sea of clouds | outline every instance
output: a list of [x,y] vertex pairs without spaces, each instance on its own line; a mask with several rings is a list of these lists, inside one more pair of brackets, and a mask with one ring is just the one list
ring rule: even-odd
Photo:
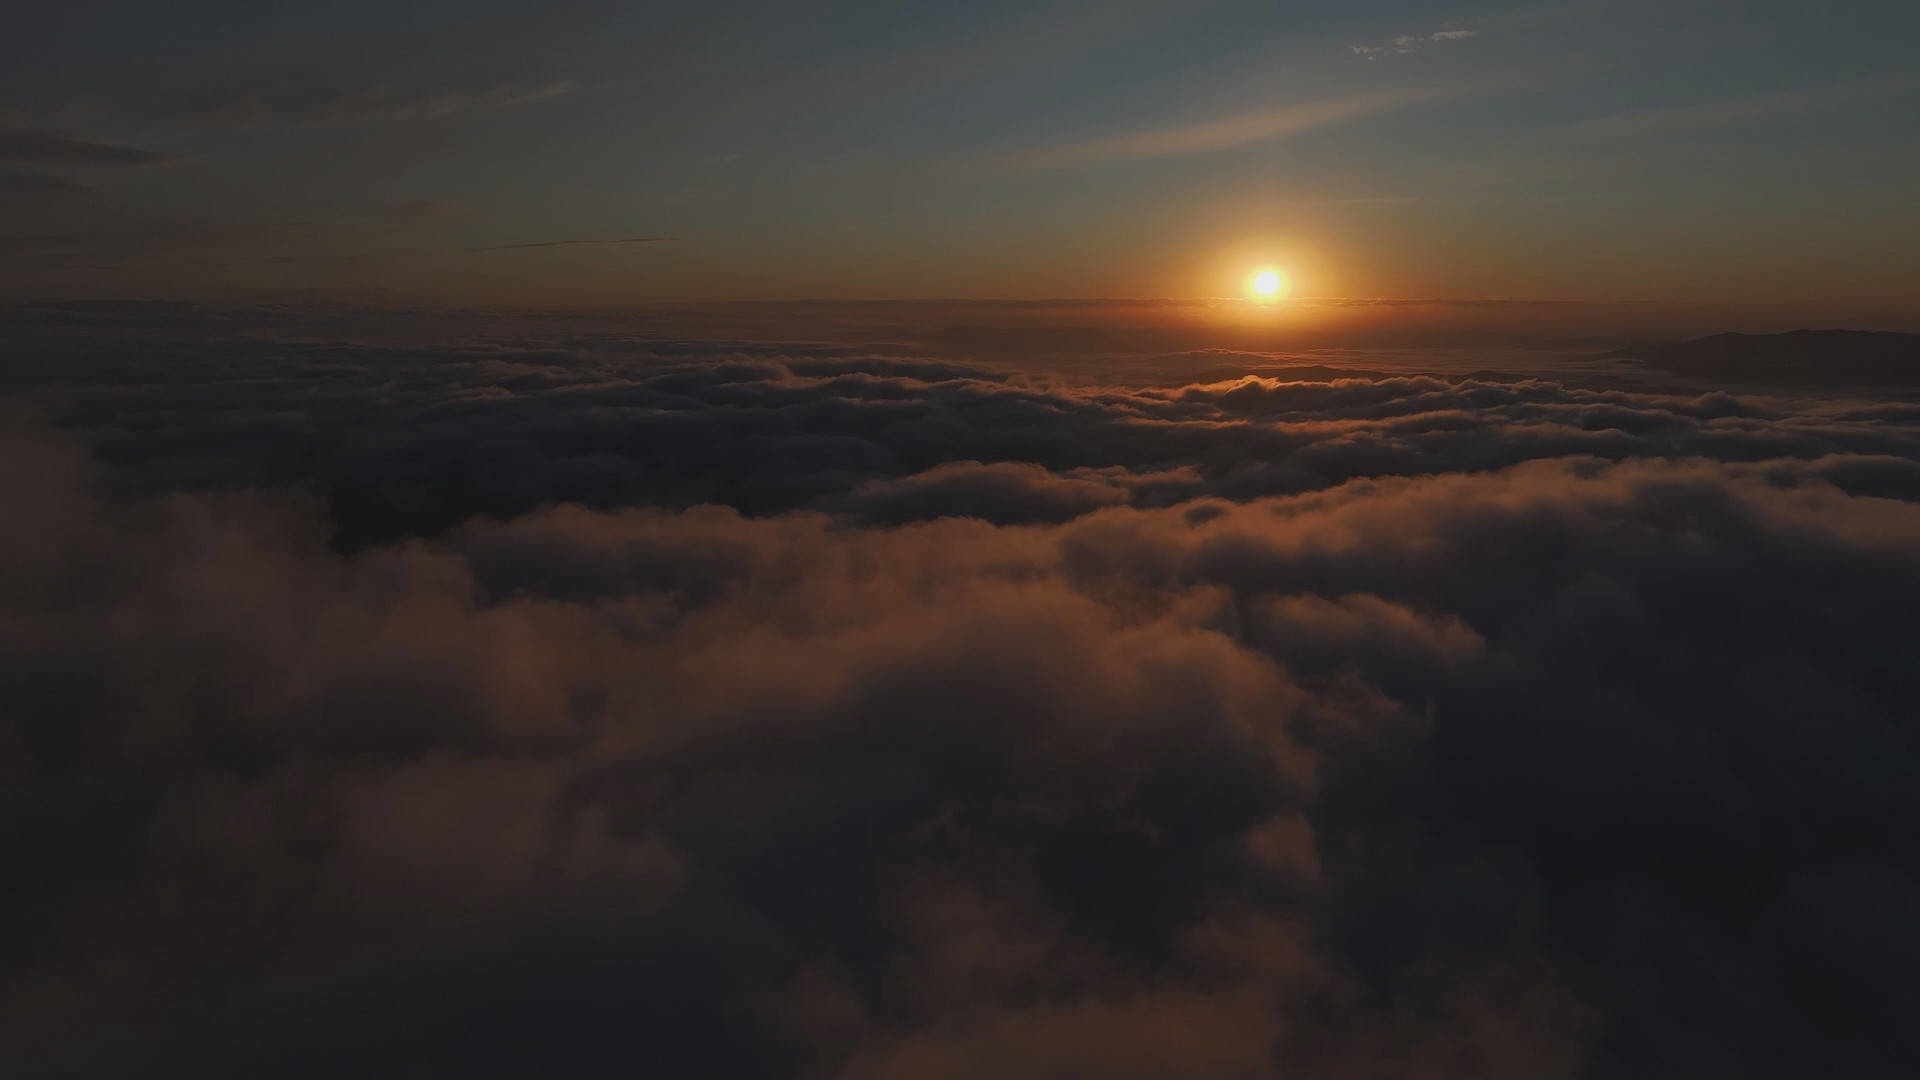
[[297,334],[149,310],[15,312],[0,374],[0,867],[0,1044],[25,1075],[1049,1077],[1911,1076],[1920,929],[1920,402],[1883,395],[1780,394],[1530,372],[1418,373],[1176,359],[1124,386],[863,344],[678,339],[537,320],[403,340],[393,315],[300,317]]

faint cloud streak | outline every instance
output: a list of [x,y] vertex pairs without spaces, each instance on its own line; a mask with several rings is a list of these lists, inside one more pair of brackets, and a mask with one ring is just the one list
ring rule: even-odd
[[632,237],[605,239],[574,239],[541,241],[473,247],[465,249],[468,253],[478,253],[549,248],[586,245],[616,245],[653,243],[672,239],[665,236],[640,236]]
[[484,108],[510,108],[554,100],[580,91],[577,80],[565,79],[531,85],[515,82],[442,89],[397,89],[389,87],[237,86],[212,89],[155,113],[150,119],[156,125],[202,129],[247,129],[276,126],[335,127],[437,120]]
[[159,163],[168,160],[169,156],[160,152],[87,140],[45,130],[21,128],[0,129],[0,162],[22,162],[98,166],[127,166]]
[[1132,132],[1018,152],[1006,159],[1013,168],[1056,169],[1136,159],[1196,155],[1276,140],[1382,113],[1469,93],[1468,88],[1456,85],[1380,92],[1254,111],[1194,123]]
[[8,173],[0,175],[0,194],[42,195],[47,194],[74,194],[92,191],[90,186],[64,177],[42,174]]
[[1439,31],[1428,34],[1405,34],[1394,37],[1388,44],[1376,46],[1350,46],[1351,53],[1369,60],[1377,60],[1385,56],[1397,56],[1413,54],[1431,44],[1446,43],[1470,39],[1479,35],[1477,30],[1456,29]]

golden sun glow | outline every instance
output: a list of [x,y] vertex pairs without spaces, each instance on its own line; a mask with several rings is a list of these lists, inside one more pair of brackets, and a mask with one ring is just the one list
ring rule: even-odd
[[1262,267],[1251,273],[1247,281],[1248,295],[1257,302],[1275,302],[1285,297],[1291,291],[1291,282],[1285,273],[1273,267]]

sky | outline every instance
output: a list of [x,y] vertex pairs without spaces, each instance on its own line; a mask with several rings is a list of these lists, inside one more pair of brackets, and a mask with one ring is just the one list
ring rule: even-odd
[[12,296],[341,301],[533,308],[618,307],[690,300],[1152,298],[1237,297],[1251,267],[1282,267],[1299,297],[1662,303],[1884,328],[1919,326],[1920,218],[1910,194],[1920,183],[1920,83],[1910,59],[1920,12],[1897,2],[1457,3],[1118,2],[1038,4],[467,2],[288,6],[196,1],[167,5],[81,2],[34,6],[13,18],[17,54],[0,72],[0,289]]

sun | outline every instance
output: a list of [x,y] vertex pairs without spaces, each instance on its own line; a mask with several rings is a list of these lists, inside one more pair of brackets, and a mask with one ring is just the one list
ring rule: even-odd
[[1247,286],[1250,297],[1257,302],[1275,302],[1287,296],[1291,289],[1291,282],[1285,273],[1273,267],[1263,267],[1255,270],[1248,277]]

